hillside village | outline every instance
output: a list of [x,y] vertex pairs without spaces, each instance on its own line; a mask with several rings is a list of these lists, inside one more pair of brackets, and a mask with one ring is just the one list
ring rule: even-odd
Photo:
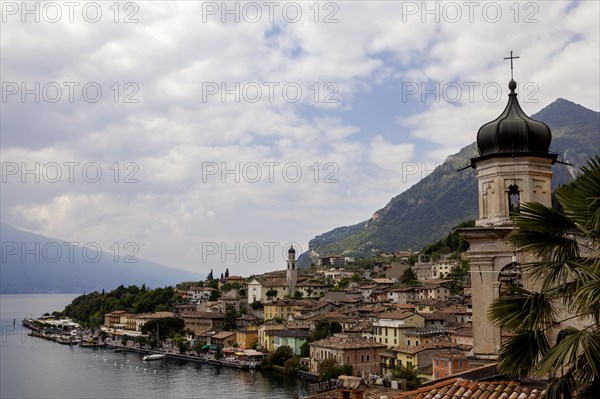
[[[198,282],[183,282],[176,289],[181,302],[169,313],[134,314],[118,309],[105,315],[103,329],[114,335],[140,336],[144,322],[169,316],[181,318],[184,322],[185,340],[180,343],[182,353],[200,345],[217,351],[229,348],[258,350],[273,353],[282,347],[289,347],[297,362],[297,370],[305,370],[318,378],[329,371],[320,366],[325,359],[334,359],[338,365],[351,366],[351,375],[368,379],[385,375],[401,368],[418,369],[418,376],[429,379],[445,377],[459,370],[463,371],[481,364],[467,359],[472,347],[470,285],[466,274],[457,273],[461,266],[461,259],[430,261],[429,257],[412,252],[382,253],[371,269],[357,270],[353,261],[336,256],[320,258],[319,264],[304,270],[295,269],[295,250],[290,247],[287,269],[249,277],[229,276],[227,270],[223,278]],[[324,338],[315,340],[315,331],[320,330],[325,322],[334,327]],[[460,281],[444,278],[452,274],[462,276]],[[233,323],[225,321],[233,314],[235,318]]]

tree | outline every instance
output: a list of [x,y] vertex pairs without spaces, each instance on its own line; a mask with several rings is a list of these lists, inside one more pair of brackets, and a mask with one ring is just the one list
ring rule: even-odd
[[305,341],[300,347],[300,356],[303,357],[309,357],[310,355],[310,343],[307,341]]
[[269,355],[271,364],[274,364],[280,366],[284,365],[285,361],[293,357],[294,353],[292,348],[286,345],[281,345],[283,346],[278,347],[274,352]]
[[154,337],[156,337],[157,331],[160,336],[158,338],[160,340],[183,333],[185,323],[183,319],[174,317],[168,317],[166,318],[153,319],[148,321],[142,325],[141,330],[143,334],[150,334]]
[[178,335],[177,335],[172,338],[172,341],[174,346],[179,348],[179,352],[182,354],[186,353],[187,350],[189,346],[189,344],[184,336]]
[[303,297],[303,293],[301,291],[297,290],[294,293],[294,298],[301,298]]
[[321,381],[327,381],[333,379],[337,379],[341,375],[352,375],[352,369],[353,369],[351,365],[338,365],[337,361],[332,358],[328,358],[320,362],[317,369],[318,374]]
[[293,356],[285,361],[283,365],[284,369],[284,372],[290,374],[295,373],[300,367],[300,358],[296,356]]
[[223,329],[227,331],[234,331],[237,327],[237,323],[238,313],[235,308],[233,304],[227,304],[226,307],[226,311],[224,317],[224,324]]
[[226,269],[224,277],[226,278],[229,277],[229,271],[227,267]]
[[212,268],[210,272],[207,276],[206,280],[210,282],[211,281],[214,279],[213,276],[213,271]]
[[209,301],[213,301],[213,302],[218,300],[221,296],[221,292],[220,291],[215,289],[216,290],[211,291],[209,297]]
[[123,346],[127,346],[128,341],[129,339],[128,335],[123,335],[122,338],[121,343]]
[[[600,397],[600,183],[600,156],[595,156],[581,171],[577,178],[572,184],[558,188],[554,193],[562,211],[534,203],[521,204],[518,214],[514,215],[515,230],[508,238],[522,251],[543,260],[522,265],[523,275],[539,285],[539,291],[528,290],[522,287],[512,286],[507,287],[505,294],[494,301],[489,309],[489,316],[495,324],[513,334],[503,345],[499,352],[498,364],[501,371],[508,376],[514,378],[551,376],[545,399],[590,399]],[[551,329],[559,322],[565,322],[571,319],[578,319],[578,328],[570,326],[558,332],[556,342],[552,343],[548,336]]]
[[192,350],[196,352],[198,356],[203,352],[204,348],[204,344],[201,342],[196,342],[192,348]]
[[266,292],[266,297],[267,295],[268,300],[272,301],[278,295],[278,291],[272,288]]
[[134,342],[138,344],[140,348],[143,348],[145,344],[147,344],[148,339],[144,336],[138,336],[134,338]]
[[412,365],[404,366],[401,364],[392,371],[392,375],[394,378],[406,380],[407,388],[408,391],[414,390],[418,388],[422,385],[421,381],[418,377],[419,370]]
[[451,270],[445,278],[453,281],[450,283],[451,293],[454,294],[461,294],[463,291],[463,284],[469,272],[469,264],[468,260],[462,260],[458,266],[452,268]]
[[311,341],[315,341],[326,338],[333,335],[333,334],[342,332],[343,329],[340,323],[336,322],[331,322],[324,320],[322,320],[316,323],[315,329],[311,337]]
[[412,286],[412,285],[416,285],[418,283],[418,279],[416,274],[412,268],[412,267],[407,268],[402,274],[400,278],[400,282],[404,284]]

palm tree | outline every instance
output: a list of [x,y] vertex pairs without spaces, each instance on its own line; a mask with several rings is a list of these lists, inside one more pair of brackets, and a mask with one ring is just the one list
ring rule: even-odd
[[[511,337],[503,344],[499,352],[498,363],[500,370],[510,378],[537,377],[551,377],[545,398],[551,399],[585,399],[600,398],[600,188],[600,156],[596,156],[582,167],[577,179],[571,184],[557,189],[554,194],[560,205],[558,210],[535,203],[522,204],[518,213],[514,216],[515,230],[508,239],[523,252],[535,256],[538,261],[522,265],[523,274],[539,287],[537,291],[509,285],[505,294],[494,301],[489,310],[490,319],[501,328],[511,333]],[[562,327],[554,339],[549,338],[551,331]],[[558,325],[565,322],[573,326]]]

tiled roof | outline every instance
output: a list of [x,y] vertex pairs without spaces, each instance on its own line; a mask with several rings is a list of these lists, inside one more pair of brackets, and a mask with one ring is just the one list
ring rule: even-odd
[[412,312],[404,310],[395,310],[395,311],[384,313],[380,315],[379,314],[379,319],[388,319],[401,320],[414,316],[421,316],[422,318],[422,315],[418,315]]
[[213,319],[224,319],[224,316],[225,317],[223,313],[211,312],[185,312],[181,314],[183,318],[192,318]]
[[453,378],[433,385],[422,387],[414,391],[406,392],[394,397],[394,399],[490,399],[536,399],[541,398],[545,391],[539,389],[520,386],[518,381],[475,381],[458,378]]
[[260,282],[263,287],[288,287],[288,284],[285,278],[272,278],[274,279],[269,279],[261,281]]
[[313,346],[330,348],[337,349],[348,349],[371,348],[386,348],[387,345],[378,343],[374,341],[365,338],[357,337],[345,337],[333,336],[312,343],[309,345]]
[[450,348],[458,346],[456,344],[448,343],[428,343],[421,345],[403,345],[392,348],[393,352],[398,352],[406,354],[414,354],[419,353],[423,351],[430,350],[441,350]]
[[236,332],[223,331],[221,331],[217,333],[211,338],[218,339],[224,339],[229,337],[236,334],[234,333]]

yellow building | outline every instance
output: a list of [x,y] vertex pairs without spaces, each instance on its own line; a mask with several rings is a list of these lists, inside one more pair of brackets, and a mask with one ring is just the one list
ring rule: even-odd
[[257,344],[258,340],[258,328],[255,326],[249,326],[243,329],[238,329],[236,332],[236,342],[240,348],[247,349],[253,348]]
[[457,346],[448,343],[442,344],[433,343],[431,344],[417,345],[413,346],[409,345],[404,345],[393,348],[392,351],[396,353],[396,364],[406,366],[404,367],[413,366],[422,369],[426,368],[432,365],[432,360],[434,356],[444,349],[447,350]]
[[423,316],[408,311],[400,310],[381,314],[378,320],[373,322],[373,337],[376,342],[387,345],[389,347],[407,344],[405,334],[407,330],[413,329],[419,327],[424,327],[425,323],[425,319]]
[[258,329],[258,342],[262,347],[266,349],[270,352],[274,350],[274,337],[266,333],[267,331],[284,330],[288,327],[283,323],[277,323],[273,321],[268,321],[261,325]]
[[288,299],[272,302],[268,302],[264,304],[264,320],[270,320],[276,318],[280,318],[284,320],[288,320],[289,316],[294,317],[298,315],[300,310],[305,307],[314,303],[310,301],[306,300],[299,300]]

